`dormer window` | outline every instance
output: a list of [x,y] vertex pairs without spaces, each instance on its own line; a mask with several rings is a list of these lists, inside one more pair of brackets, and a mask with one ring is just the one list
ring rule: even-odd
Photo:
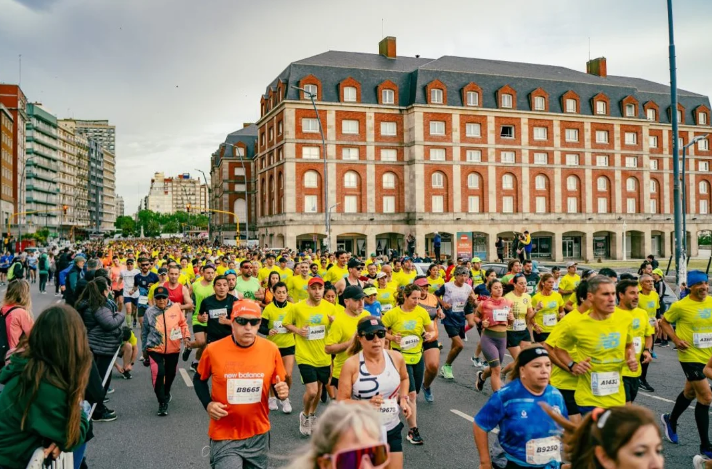
[[434,88],[430,90],[430,100],[431,104],[443,104],[443,91],[440,89]]

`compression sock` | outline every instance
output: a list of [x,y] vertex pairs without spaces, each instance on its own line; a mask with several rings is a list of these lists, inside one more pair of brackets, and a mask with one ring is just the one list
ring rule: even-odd
[[709,434],[709,414],[710,406],[702,404],[697,401],[695,408],[695,419],[701,443],[700,444],[702,448],[710,449]]
[[670,420],[672,424],[676,426],[679,418],[682,414],[691,404],[692,400],[686,398],[682,391],[678,396],[671,414],[670,415]]

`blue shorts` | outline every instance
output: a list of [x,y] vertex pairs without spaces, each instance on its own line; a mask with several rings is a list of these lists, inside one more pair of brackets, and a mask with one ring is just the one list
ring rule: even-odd
[[131,304],[138,305],[138,298],[134,298],[129,296],[124,296],[124,304]]
[[37,266],[33,266],[29,265],[28,266],[29,269],[35,271],[33,270],[37,270]]

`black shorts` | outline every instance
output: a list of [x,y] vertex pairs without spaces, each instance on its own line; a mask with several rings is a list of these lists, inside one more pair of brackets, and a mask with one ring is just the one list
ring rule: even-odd
[[703,372],[705,364],[701,363],[691,362],[680,362],[684,373],[686,377],[687,381],[698,381],[706,379],[706,378]]
[[138,306],[137,310],[137,314],[139,318],[145,317],[144,316],[148,308],[148,306]]
[[330,366],[319,367],[315,367],[310,365],[302,364],[298,364],[299,369],[302,381],[304,384],[308,384],[313,383],[318,381],[323,384],[328,384],[330,375],[331,373]]
[[193,324],[193,332],[194,334],[199,333],[207,333],[207,325],[205,325]]
[[449,338],[452,338],[458,336],[463,339],[465,338],[465,326],[454,326],[444,325],[445,330]]
[[8,268],[6,267],[2,267],[4,268],[0,268],[0,273],[5,274],[7,274],[8,270]]
[[523,341],[527,342],[531,342],[531,338],[530,334],[528,330],[522,331],[507,331],[507,340],[506,347],[508,348],[515,347],[519,347],[521,342]]
[[333,376],[331,378],[330,385],[337,389],[338,389],[339,380],[340,379]]
[[424,340],[423,345],[423,350],[424,352],[431,349],[437,349],[438,347],[438,341],[436,340],[432,340],[434,341],[426,342]]
[[117,301],[121,298],[123,298],[123,290],[119,289],[121,290],[112,290],[112,294],[113,294],[115,300]]
[[534,330],[533,333],[534,342],[539,343],[544,343],[548,338],[550,334],[551,333],[547,332],[538,333]]
[[580,414],[579,406],[577,405],[574,397],[575,393],[575,390],[558,389],[562,395],[566,406],[568,415],[576,415]]
[[639,388],[639,378],[635,377],[623,376],[623,383],[625,391],[626,402],[634,402],[638,392]]
[[396,427],[391,430],[387,431],[387,442],[390,448],[390,452],[401,453],[403,452],[402,445],[402,431],[404,427],[401,421]]
[[281,357],[290,356],[291,354],[291,356],[295,355],[295,346],[293,346],[289,347],[279,348],[280,353]]

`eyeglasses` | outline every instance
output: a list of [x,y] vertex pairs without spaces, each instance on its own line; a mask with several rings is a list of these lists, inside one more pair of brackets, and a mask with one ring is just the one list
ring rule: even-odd
[[331,461],[333,469],[360,469],[364,461],[367,457],[373,469],[384,468],[389,461],[389,451],[387,443],[361,448],[342,450],[330,455],[323,455],[324,458]]
[[381,339],[385,338],[386,334],[386,331],[382,330],[377,330],[379,331],[369,333],[365,333],[360,336],[364,337],[367,341],[373,341],[376,336]]
[[147,263],[146,263],[145,264],[141,264],[141,267],[147,267],[151,265]]
[[245,326],[249,323],[250,325],[254,327],[258,326],[261,322],[261,318],[249,318],[239,317],[234,320],[238,325]]

